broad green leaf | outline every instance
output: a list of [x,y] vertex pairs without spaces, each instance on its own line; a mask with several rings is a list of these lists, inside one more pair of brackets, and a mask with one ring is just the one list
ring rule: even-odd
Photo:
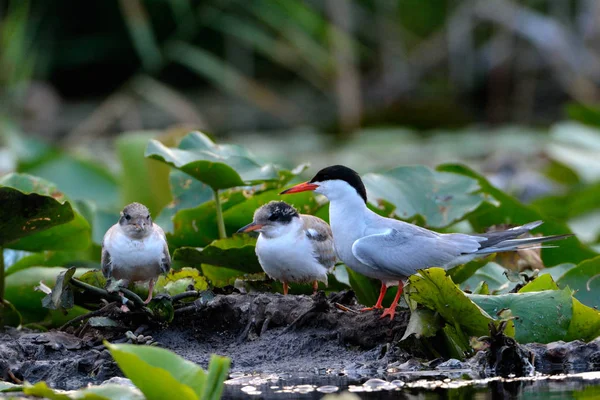
[[587,306],[578,301],[576,298],[573,298],[573,315],[566,337],[562,340],[567,341],[579,340],[590,341],[600,336],[600,311],[596,309]]
[[[97,262],[87,260],[88,256],[87,252],[61,251],[41,251],[43,252],[30,253],[28,252],[13,263],[8,265],[6,269],[6,276],[16,272],[33,266],[62,267],[66,267],[70,265],[76,265],[80,267],[91,268],[97,266]],[[13,250],[5,250],[5,252],[11,251]]]
[[221,396],[224,387],[224,383],[227,378],[231,361],[229,358],[213,355],[212,355],[209,362],[208,373],[205,386],[201,398],[203,400],[219,400]]
[[600,308],[600,256],[581,263],[563,275],[558,282],[559,286],[563,288],[567,286],[576,291],[574,296],[584,304],[591,307],[596,307]]
[[[537,228],[534,233],[541,233],[545,235],[555,235],[572,233],[566,224],[544,218],[542,214],[534,208],[523,204],[513,197],[494,187],[482,176],[464,165],[448,164],[437,167],[439,171],[453,172],[477,179],[481,188],[481,192],[494,198],[500,204],[496,206],[487,202],[482,203],[474,213],[468,219],[475,230],[482,231],[491,226],[504,223],[520,225],[538,220],[545,220],[544,224]],[[563,263],[577,263],[596,256],[595,252],[580,242],[575,236],[556,242],[558,249],[544,249],[541,254],[545,266],[552,266]]]
[[548,290],[539,292],[513,293],[492,296],[478,295],[467,296],[490,315],[496,315],[502,311],[510,310],[510,315],[514,317],[515,339],[520,343],[546,343],[565,339],[573,316],[573,304],[570,289],[563,290]]
[[145,400],[145,397],[141,394],[137,388],[116,384],[103,384],[99,386],[92,386],[80,389],[74,392],[71,396],[74,400],[104,400],[102,399],[111,400]]
[[206,384],[207,374],[197,365],[165,349],[152,346],[141,345],[113,344],[104,342],[123,373],[136,385],[149,400],[160,400],[170,398],[181,400],[187,400],[200,399]]
[[432,337],[436,335],[436,334],[442,326],[442,322],[438,312],[425,308],[417,308],[411,312],[411,315],[405,332],[401,340],[404,340],[413,335],[418,339],[423,338]]
[[[216,216],[216,209],[215,202],[211,200],[197,207],[178,211],[173,218],[173,233],[167,233],[168,244],[172,248],[177,248],[185,246],[198,247],[206,246],[214,240],[219,239]],[[224,212],[230,208],[246,200],[242,192],[225,192],[221,199],[222,208]],[[228,234],[235,232],[239,227],[234,230],[232,228],[228,229]]]
[[8,247],[15,249],[31,251],[50,250],[61,250],[68,251],[83,250],[88,248],[91,242],[91,227],[84,217],[77,213],[70,222],[47,229],[20,239],[16,242],[9,244]]
[[[58,191],[54,185],[42,179],[24,174],[10,174],[0,178],[0,219],[0,247],[11,247],[17,239],[38,234],[53,227],[67,223],[75,218],[74,212],[62,193]],[[41,242],[36,250],[44,249]]]
[[65,154],[60,154],[35,166],[22,171],[30,174],[45,179],[54,183],[58,189],[62,192],[70,199],[74,201],[88,199],[92,199],[98,204],[105,208],[119,207],[119,190],[117,180],[108,170],[105,166],[99,165],[91,161],[78,158]]
[[[238,270],[232,269],[227,267],[215,266],[208,264],[202,264],[201,268],[203,276],[205,276],[210,282],[213,287],[218,287],[233,286],[237,278],[246,277]],[[260,277],[261,280],[265,280],[267,276],[263,274]]]
[[[409,279],[408,288],[410,299],[439,313],[446,322],[456,328],[460,327],[461,331],[470,336],[483,336],[489,333],[488,324],[495,320],[489,314],[469,299],[452,281],[441,268],[430,268],[425,270],[420,270],[418,275],[412,275]],[[511,335],[510,329],[506,334]]]
[[[42,300],[46,294],[33,290],[41,282],[50,287],[54,287],[57,276],[62,272],[66,271],[66,268],[52,267],[33,267],[16,272],[6,277],[5,286],[5,298],[12,303],[21,314],[23,318],[23,323],[39,322],[47,318],[54,324],[61,324],[87,311],[80,307],[73,307],[66,316],[60,311],[56,310],[52,311],[47,309],[42,306]],[[79,269],[74,276],[78,276],[88,271],[84,269]]]
[[600,149],[600,131],[595,127],[586,126],[575,122],[561,122],[553,125],[550,131],[550,135],[552,140],[548,142],[545,149],[551,157],[567,165],[576,171],[582,180],[588,182],[596,182],[600,176],[600,161],[597,156],[597,153]]
[[542,269],[539,273],[540,275],[545,274],[550,274],[555,282],[558,282],[567,272],[576,267],[576,265],[571,263],[567,263],[561,264],[555,266]]
[[[91,226],[92,232],[92,240],[95,245],[101,246],[102,241],[105,234],[111,226],[118,222],[120,215],[120,208],[114,208],[110,210],[101,209],[93,200],[82,200],[77,202],[77,209],[85,218]],[[97,254],[96,260],[100,262],[100,248],[95,254]]]
[[449,275],[456,284],[461,284],[471,277],[481,268],[487,265],[492,257],[487,257],[485,258],[476,259],[465,264],[460,265],[450,269],[447,271]]
[[40,397],[51,400],[71,400],[69,396],[65,394],[59,393],[53,389],[49,387],[45,382],[41,381],[33,385],[26,383],[23,388],[24,394],[37,397]]
[[161,275],[158,279],[154,290],[158,293],[166,292],[171,296],[185,292],[190,286],[194,288],[192,290],[201,291],[208,289],[208,284],[205,277],[200,275],[199,270],[192,268],[184,268],[177,271],[172,270],[166,275]]
[[509,280],[505,274],[507,269],[493,262],[490,262],[477,270],[470,278],[460,284],[460,288],[464,290],[473,290],[481,284],[481,282],[486,282],[488,289],[491,293],[506,293],[511,290],[516,286],[516,283]]
[[518,293],[537,292],[548,290],[559,290],[558,286],[555,282],[550,274],[545,274],[539,276],[533,280],[528,283],[519,290]]
[[376,174],[372,173],[364,175],[363,180],[368,191],[372,203],[376,204],[378,200],[382,199],[394,205],[394,212],[397,217],[404,220],[411,220],[420,215],[430,227],[444,227],[464,218],[468,214],[475,210],[486,198],[483,194],[478,193],[480,188],[477,180],[461,175],[434,171],[424,166],[406,166],[396,168],[382,174]]
[[145,153],[146,157],[152,158],[166,163],[192,176],[198,180],[208,185],[214,190],[258,184],[268,181],[278,180],[279,176],[276,168],[272,165],[260,165],[247,150],[240,146],[230,145],[217,145],[203,133],[197,132],[192,132],[182,139],[178,148],[170,148],[155,140],[149,142]]
[[162,163],[145,157],[145,150],[149,141],[159,132],[150,131],[148,132],[131,132],[119,136],[115,143],[117,154],[122,166],[122,173],[120,178],[121,198],[122,203],[117,208],[121,208],[126,204],[133,202],[138,202],[147,206],[153,215],[158,215],[159,211],[172,200],[172,196],[169,187],[169,174],[170,168]]
[[12,383],[1,381],[0,382],[0,393],[3,392],[21,391],[22,385],[17,385]]
[[256,240],[248,235],[237,234],[230,238],[215,240],[209,245],[203,248],[197,248],[185,247],[177,249],[173,255],[173,259],[182,262],[187,265],[199,268],[201,264],[208,264],[225,267],[247,273],[254,273],[263,271],[261,267],[255,252],[255,248]]
[[442,328],[442,332],[446,345],[445,347],[449,354],[449,357],[461,360],[463,360],[469,356],[472,351],[470,346],[469,339],[462,331],[449,324],[447,324]]
[[214,192],[209,186],[193,178],[189,175],[179,170],[174,169],[170,172],[169,179],[169,184],[173,200],[163,208],[158,216],[154,218],[154,222],[161,226],[165,232],[173,233],[173,218],[179,210],[197,207],[206,202],[214,200]]

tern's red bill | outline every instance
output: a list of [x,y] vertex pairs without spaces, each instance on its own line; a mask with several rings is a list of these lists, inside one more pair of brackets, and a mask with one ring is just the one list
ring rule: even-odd
[[308,182],[304,182],[304,183],[299,184],[281,192],[280,194],[286,194],[297,193],[307,191],[312,191],[318,188],[320,186],[319,185]]

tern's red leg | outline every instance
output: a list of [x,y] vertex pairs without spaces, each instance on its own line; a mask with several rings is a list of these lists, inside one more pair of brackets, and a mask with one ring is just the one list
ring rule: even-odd
[[389,308],[386,308],[380,318],[384,318],[384,317],[389,315],[390,316],[390,320],[393,320],[395,315],[396,308],[401,294],[402,294],[403,288],[403,282],[399,281],[398,289],[395,297],[392,303]]
[[382,284],[380,290],[380,294],[378,299],[376,303],[373,307],[369,307],[361,309],[362,312],[367,311],[374,309],[379,309],[383,308],[382,303],[384,297],[387,290],[387,286],[382,282]]
[[152,300],[153,290],[155,283],[154,279],[151,279],[149,282],[149,291],[147,299],[144,302],[144,304],[147,304]]
[[318,290],[318,282],[316,279],[313,283],[313,294],[316,294]]
[[287,295],[288,293],[288,283],[284,281],[283,284],[283,289],[284,295]]

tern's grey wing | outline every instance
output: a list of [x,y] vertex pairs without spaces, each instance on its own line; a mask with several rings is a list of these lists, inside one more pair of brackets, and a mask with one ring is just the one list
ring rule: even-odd
[[331,269],[335,265],[336,259],[331,228],[327,223],[320,218],[308,215],[301,215],[305,234],[310,241],[314,250],[315,257],[319,263],[328,269]]
[[110,253],[103,247],[102,246],[101,260],[102,272],[105,278],[110,278],[112,274],[112,265]]
[[171,267],[171,259],[165,234],[162,228],[156,224],[152,224],[155,230],[163,240],[164,244],[163,249],[163,253],[160,266],[161,272],[166,274],[170,271]]
[[461,256],[476,252],[480,246],[480,242],[486,239],[460,234],[433,234],[429,231],[421,233],[417,230],[402,231],[392,228],[380,233],[364,237],[354,242],[352,249],[354,256],[363,263],[375,269],[381,270],[399,277],[407,277],[413,274],[419,269],[438,266],[444,267]]
[[105,234],[102,241],[101,248],[102,246],[101,259],[101,269],[104,277],[108,279],[112,276],[112,268],[113,270],[112,260],[109,252],[106,247],[107,242],[111,240],[111,237],[115,229],[115,225],[113,225]]

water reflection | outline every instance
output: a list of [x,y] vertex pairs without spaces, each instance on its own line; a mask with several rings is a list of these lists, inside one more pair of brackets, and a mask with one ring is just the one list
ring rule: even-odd
[[341,393],[346,391],[355,394],[361,399],[434,399],[441,398],[464,399],[581,399],[600,399],[600,372],[590,372],[566,375],[542,375],[520,378],[505,378],[469,379],[450,378],[436,379],[426,371],[419,378],[415,373],[400,379],[386,380],[377,378],[367,379],[357,379],[344,375],[318,375],[295,377],[289,375],[263,374],[252,375],[232,374],[231,379],[226,382],[223,399],[320,399],[329,393]]

